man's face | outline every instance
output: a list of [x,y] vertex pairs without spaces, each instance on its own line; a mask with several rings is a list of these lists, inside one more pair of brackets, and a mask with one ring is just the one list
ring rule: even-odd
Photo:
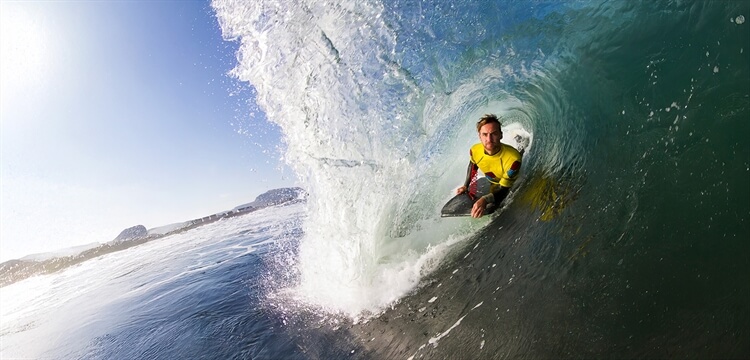
[[502,133],[500,127],[497,123],[489,123],[482,126],[479,131],[479,138],[484,147],[485,152],[490,155],[494,155],[498,151],[500,150],[500,140],[502,137]]

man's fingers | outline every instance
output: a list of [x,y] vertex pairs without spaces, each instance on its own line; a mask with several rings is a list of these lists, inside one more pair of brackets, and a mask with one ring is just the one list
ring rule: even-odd
[[483,206],[480,206],[479,203],[475,203],[473,207],[472,208],[472,213],[471,213],[473,218],[478,218],[482,216],[483,214],[484,209]]

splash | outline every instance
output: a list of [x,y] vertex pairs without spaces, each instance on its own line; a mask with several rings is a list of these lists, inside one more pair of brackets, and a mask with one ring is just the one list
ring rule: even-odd
[[233,75],[252,84],[257,90],[257,101],[269,119],[282,127],[286,149],[283,159],[295,170],[303,186],[309,191],[308,212],[298,258],[299,283],[295,285],[296,299],[327,311],[354,316],[377,313],[415,288],[425,275],[433,271],[453,247],[489,220],[463,222],[439,220],[439,208],[463,180],[469,146],[477,140],[472,126],[482,114],[492,112],[503,114],[521,130],[531,125],[527,114],[517,110],[520,102],[502,91],[511,81],[534,73],[533,65],[525,64],[515,68],[509,62],[482,67],[462,81],[448,85],[431,81],[443,71],[440,58],[416,74],[414,61],[426,48],[408,47],[399,41],[398,19],[380,3],[347,2],[326,6],[313,2],[272,2],[252,3],[216,0],[213,4],[225,37],[242,42]]

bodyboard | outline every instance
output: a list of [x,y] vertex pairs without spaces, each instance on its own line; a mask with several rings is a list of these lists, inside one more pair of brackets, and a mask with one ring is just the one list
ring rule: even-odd
[[[475,193],[471,194],[468,192],[455,196],[448,201],[443,207],[441,211],[441,217],[456,217],[471,216],[471,211],[474,204],[479,198],[489,192],[490,184],[488,180],[484,177],[480,177],[471,185],[476,187]],[[497,206],[494,203],[485,209],[484,216],[492,213],[496,210]]]

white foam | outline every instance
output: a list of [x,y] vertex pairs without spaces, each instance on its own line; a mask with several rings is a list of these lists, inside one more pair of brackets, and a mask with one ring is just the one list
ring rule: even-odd
[[[291,290],[298,302],[334,313],[341,313],[357,318],[363,314],[377,314],[414,289],[423,277],[435,269],[451,249],[486,224],[489,220],[440,220],[439,209],[463,180],[470,146],[478,141],[474,125],[482,114],[492,112],[501,114],[518,108],[520,102],[512,99],[486,103],[482,106],[454,105],[477,102],[486,95],[488,81],[466,81],[449,93],[426,94],[419,81],[410,76],[396,50],[401,45],[382,15],[381,5],[345,0],[331,8],[312,2],[303,7],[290,5],[286,1],[242,2],[217,0],[212,3],[226,38],[241,38],[239,64],[232,74],[256,87],[257,101],[269,119],[282,129],[287,147],[284,158],[297,173],[302,186],[308,190],[307,217],[297,263],[300,281]],[[530,69],[488,67],[476,76],[499,83],[506,77],[516,77],[530,73]],[[515,134],[531,135],[516,120],[507,121],[505,142],[515,145]]]
[[441,333],[434,337],[429,339],[429,344],[431,344],[435,347],[437,347],[439,340],[448,335],[452,330],[458,326],[459,326],[462,321],[466,316],[465,314],[448,329],[445,332]]

